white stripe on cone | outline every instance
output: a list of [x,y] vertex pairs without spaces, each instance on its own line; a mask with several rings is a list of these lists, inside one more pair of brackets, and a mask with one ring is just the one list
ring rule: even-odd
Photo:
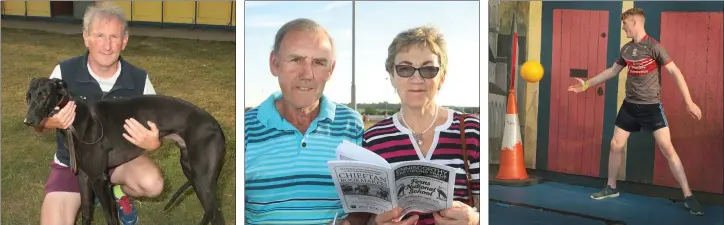
[[501,149],[501,151],[508,150],[515,151],[515,145],[521,142],[521,135],[518,124],[518,119],[517,114],[507,114],[505,122],[504,134]]

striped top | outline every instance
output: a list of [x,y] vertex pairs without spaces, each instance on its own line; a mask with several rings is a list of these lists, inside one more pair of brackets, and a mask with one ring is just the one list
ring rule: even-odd
[[363,124],[360,114],[346,106],[334,103],[324,96],[321,98],[319,115],[312,123],[304,135],[281,117],[274,104],[275,100],[281,99],[281,92],[273,94],[259,106],[245,113],[245,224],[326,224],[332,221],[336,213],[340,213],[337,219],[346,217],[327,166],[327,161],[335,159],[337,146],[344,140],[361,145],[363,129]]
[[[401,124],[396,114],[375,124],[365,132],[363,146],[384,158],[391,164],[407,161],[418,160],[423,160],[455,168],[457,173],[455,178],[454,201],[467,202],[467,176],[464,169],[462,150],[459,130],[461,113],[448,109],[448,120],[443,124],[436,127],[433,142],[427,156],[423,156],[416,143],[412,143],[413,137],[411,132]],[[480,180],[480,127],[479,117],[469,114],[464,122],[470,173],[473,180]],[[432,214],[421,214],[417,224],[435,224]],[[472,194],[480,196],[480,189],[479,184],[473,184]],[[405,219],[414,214],[410,213]]]

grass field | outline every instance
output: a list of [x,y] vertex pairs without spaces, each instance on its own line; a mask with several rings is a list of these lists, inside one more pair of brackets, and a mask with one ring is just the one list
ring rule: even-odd
[[[22,123],[26,110],[24,98],[30,80],[34,77],[48,77],[58,62],[84,53],[85,49],[81,35],[66,35],[36,31],[2,28],[2,152],[1,156],[2,182],[2,224],[38,224],[44,189],[55,147],[54,133],[36,133]],[[183,98],[207,110],[220,121],[227,137],[227,158],[221,175],[219,193],[226,224],[235,224],[235,142],[235,43],[141,37],[131,36],[123,55],[126,60],[148,71],[157,93]],[[192,188],[179,199],[179,203],[166,213],[163,208],[177,188],[186,181],[179,164],[179,151],[172,142],[165,142],[161,149],[149,154],[162,169],[165,182],[163,195],[152,199],[137,199],[136,204],[139,210],[140,224],[197,224],[202,216],[202,209]],[[94,209],[94,224],[106,224],[99,206]]]

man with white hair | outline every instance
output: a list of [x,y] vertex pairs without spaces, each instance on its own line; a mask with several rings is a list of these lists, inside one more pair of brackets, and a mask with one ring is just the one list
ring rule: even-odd
[[269,66],[271,74],[278,80],[280,91],[271,94],[264,102],[245,113],[245,141],[245,224],[290,224],[292,220],[297,224],[331,224],[348,225],[367,224],[367,214],[345,214],[326,163],[334,159],[336,147],[344,140],[361,145],[363,129],[361,114],[342,104],[336,103],[323,94],[324,88],[332,76],[336,63],[333,39],[321,25],[310,19],[300,18],[288,22],[279,29],[275,37],[273,48],[269,55]]
[[[128,41],[127,21],[121,7],[107,4],[99,4],[88,8],[83,19],[83,39],[87,50],[85,54],[62,61],[55,68],[50,77],[64,80],[69,90],[82,100],[91,103],[103,99],[119,98],[155,94],[155,91],[146,72],[126,61],[120,55]],[[80,191],[76,175],[71,171],[68,151],[64,145],[61,134],[56,131],[57,143],[57,151],[51,164],[51,170],[46,185],[40,220],[41,225],[50,224],[75,224],[76,216],[81,205]],[[125,225],[137,224],[138,220],[136,210],[130,196],[154,197],[159,195],[163,188],[163,179],[158,166],[145,154],[110,170],[109,174],[113,188],[113,195],[117,203],[120,221]],[[152,121],[142,121],[148,125],[149,129],[133,118],[128,118],[124,126],[125,130],[124,137],[130,142],[148,151],[155,151],[162,143],[158,136],[158,130]],[[56,129],[66,129],[73,123],[75,116],[75,104],[70,102],[52,117],[42,122],[35,130],[41,132]]]

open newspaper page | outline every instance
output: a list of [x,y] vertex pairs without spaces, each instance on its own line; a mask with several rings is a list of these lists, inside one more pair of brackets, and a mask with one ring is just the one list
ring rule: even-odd
[[376,165],[383,166],[390,168],[389,163],[385,159],[373,152],[355,144],[345,140],[337,147],[336,152],[337,158],[338,160],[361,161],[371,163]]
[[393,167],[394,179],[395,195],[397,202],[397,206],[403,209],[403,216],[410,212],[430,213],[445,209],[452,207],[454,187],[455,172],[454,168],[423,161],[410,161],[397,164]]
[[392,173],[390,168],[369,163],[354,161],[343,161],[337,160],[335,161],[329,161],[328,165],[341,202],[346,213],[359,212],[365,212],[379,214],[386,211],[390,211],[395,203],[391,196]]

